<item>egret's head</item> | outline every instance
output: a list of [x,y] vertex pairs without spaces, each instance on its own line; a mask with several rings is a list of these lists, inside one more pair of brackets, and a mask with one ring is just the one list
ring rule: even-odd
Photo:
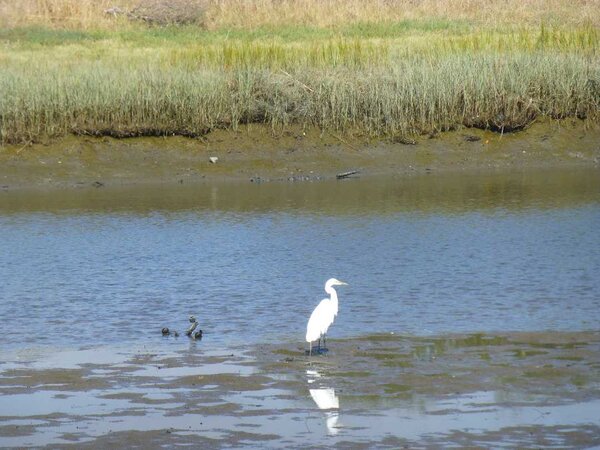
[[331,286],[342,285],[346,285],[348,284],[335,278],[330,278],[326,283],[326,285]]

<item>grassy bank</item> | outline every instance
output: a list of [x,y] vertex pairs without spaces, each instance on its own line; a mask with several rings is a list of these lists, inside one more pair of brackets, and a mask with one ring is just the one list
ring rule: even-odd
[[[277,9],[267,1],[252,3],[255,9],[246,11],[250,2],[222,1],[204,2],[200,22],[179,26],[155,27],[122,17],[108,17],[95,9],[108,4],[66,0],[24,1],[31,9],[0,30],[0,138],[3,143],[34,142],[71,133],[120,136],[181,134],[196,137],[216,128],[233,128],[246,123],[268,123],[275,129],[295,124],[319,127],[324,130],[355,131],[375,136],[394,136],[442,131],[465,126],[491,129],[503,132],[521,129],[542,116],[557,118],[576,117],[598,120],[600,103],[600,33],[594,8],[600,12],[600,2],[584,2],[579,10],[563,0],[548,2],[534,14],[514,5],[514,15],[502,14],[495,5],[476,8],[477,1],[422,2],[385,17],[386,8],[407,2],[373,2],[370,9],[352,1],[302,2],[280,2]],[[69,4],[78,4],[82,11],[66,17],[60,15]],[[6,15],[15,13],[0,1]],[[62,8],[46,8],[52,1]]]

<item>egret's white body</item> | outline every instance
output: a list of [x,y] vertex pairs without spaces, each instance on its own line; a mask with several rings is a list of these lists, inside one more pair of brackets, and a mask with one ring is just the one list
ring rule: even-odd
[[307,325],[306,340],[310,345],[309,354],[312,350],[312,342],[319,340],[326,335],[328,330],[338,313],[338,300],[337,293],[333,287],[337,285],[344,285],[348,284],[331,277],[325,284],[325,291],[331,296],[322,300],[313,311],[310,317]]

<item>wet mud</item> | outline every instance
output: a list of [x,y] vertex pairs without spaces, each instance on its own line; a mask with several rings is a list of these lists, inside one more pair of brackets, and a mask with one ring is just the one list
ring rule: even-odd
[[472,334],[422,337],[382,334],[328,341],[329,352],[309,358],[301,344],[265,344],[257,347],[230,349],[222,353],[197,350],[166,355],[148,352],[132,355],[114,364],[82,362],[77,368],[45,367],[34,361],[5,365],[0,374],[0,447],[29,447],[40,446],[84,448],[131,447],[189,444],[206,448],[253,446],[272,447],[397,448],[436,448],[450,445],[472,447],[521,447],[570,448],[600,445],[600,421],[596,413],[600,404],[600,332],[534,332],[528,333]]
[[508,134],[473,129],[409,138],[376,139],[357,133],[340,134],[318,130],[289,127],[282,131],[256,125],[243,126],[237,132],[216,130],[201,138],[157,137],[118,139],[103,137],[69,137],[44,144],[0,147],[0,190],[55,187],[72,188],[141,184],[181,184],[229,180],[254,182],[281,181],[309,181],[334,178],[341,173],[358,170],[359,176],[402,175],[470,170],[501,170],[518,168],[597,167],[600,163],[600,125],[576,120],[536,123],[524,131]]

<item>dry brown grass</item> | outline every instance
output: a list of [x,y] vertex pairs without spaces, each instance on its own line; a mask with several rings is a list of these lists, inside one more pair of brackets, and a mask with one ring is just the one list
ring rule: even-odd
[[600,0],[403,0],[210,0],[211,5],[207,12],[207,22],[212,28],[231,27],[240,27],[244,28],[271,25],[279,26],[295,24],[329,27],[350,23],[427,19],[469,20],[485,24],[503,23],[524,24],[538,24],[542,21],[575,25],[590,23],[600,26]]
[[[109,28],[120,25],[123,21],[115,20],[115,16],[105,13],[105,10],[118,5],[112,0],[0,0],[0,26],[7,28],[14,28],[26,26],[44,26],[56,28],[80,29]],[[119,6],[127,8],[132,6],[135,0],[118,0]]]
[[467,20],[487,25],[494,24],[509,24],[530,25],[542,22],[570,25],[589,24],[600,27],[600,0],[391,0],[0,0],[0,26],[7,28],[36,25],[74,29],[108,29],[123,26],[123,22],[103,11],[116,6],[126,10],[148,10],[148,6],[184,15],[201,1],[203,5],[204,15],[201,22],[210,29],[227,28],[254,28],[262,26],[279,26],[302,25],[322,27],[332,27],[360,22],[375,22],[420,19],[436,19]]

